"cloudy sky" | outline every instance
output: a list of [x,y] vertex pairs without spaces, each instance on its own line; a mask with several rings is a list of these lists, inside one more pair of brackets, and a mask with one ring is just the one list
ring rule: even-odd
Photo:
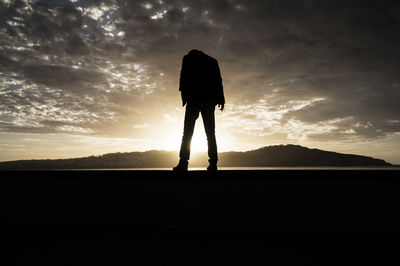
[[[71,1],[0,0],[0,161],[33,158],[60,158],[96,155],[109,152],[157,149],[175,150],[179,148],[183,125],[184,110],[181,106],[178,85],[182,57],[192,48],[200,49],[219,60],[227,105],[224,112],[216,112],[217,127],[216,132],[219,151],[256,149],[262,146],[289,143],[341,152],[362,154],[385,159],[392,163],[400,163],[400,5],[386,1],[357,1],[299,0],[286,1],[268,0],[191,0],[122,1],[117,0]],[[206,149],[206,140],[201,118],[196,125],[193,147],[197,151]]]

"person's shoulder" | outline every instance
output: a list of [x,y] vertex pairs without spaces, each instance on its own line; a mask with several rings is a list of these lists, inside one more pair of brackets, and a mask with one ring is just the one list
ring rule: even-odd
[[217,58],[216,60],[215,58],[208,55],[208,58],[209,62],[213,63],[214,64],[218,64]]

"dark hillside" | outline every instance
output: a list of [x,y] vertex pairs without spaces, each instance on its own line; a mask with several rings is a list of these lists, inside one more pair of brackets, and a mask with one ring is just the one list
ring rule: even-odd
[[296,145],[281,145],[277,146],[269,146],[246,152],[228,152],[221,155],[221,160],[220,164],[226,166],[289,166],[389,166],[391,165],[383,160],[365,156],[339,153],[308,148]]
[[[268,146],[255,150],[243,152],[224,152],[219,154],[219,166],[226,167],[273,167],[328,166],[392,166],[383,160],[365,156],[339,153],[308,148],[296,145],[278,145],[276,146]],[[99,156],[92,156],[80,158],[47,160],[24,160],[4,162],[0,162],[0,169],[80,169],[125,168],[169,168],[178,162],[178,156],[177,152],[167,151],[152,150],[144,152],[110,153]],[[206,154],[193,155],[190,164],[191,167],[201,167],[206,165],[207,161]]]

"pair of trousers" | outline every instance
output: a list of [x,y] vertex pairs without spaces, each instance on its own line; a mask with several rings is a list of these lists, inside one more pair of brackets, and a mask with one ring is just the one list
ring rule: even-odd
[[202,117],[208,144],[208,155],[210,159],[210,162],[218,162],[217,147],[215,133],[215,118],[214,114],[215,110],[215,104],[208,102],[188,102],[186,106],[185,116],[184,123],[184,129],[180,151],[179,155],[181,160],[189,160],[190,156],[190,147],[196,121],[200,112]]

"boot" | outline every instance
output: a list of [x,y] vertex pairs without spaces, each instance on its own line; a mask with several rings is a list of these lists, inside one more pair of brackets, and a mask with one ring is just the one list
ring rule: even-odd
[[207,171],[213,173],[217,172],[218,171],[217,166],[217,161],[213,160],[210,159],[209,162],[209,166],[207,167]]
[[188,171],[188,162],[187,160],[183,160],[181,159],[178,164],[177,166],[173,167],[173,171],[176,172],[184,172]]

